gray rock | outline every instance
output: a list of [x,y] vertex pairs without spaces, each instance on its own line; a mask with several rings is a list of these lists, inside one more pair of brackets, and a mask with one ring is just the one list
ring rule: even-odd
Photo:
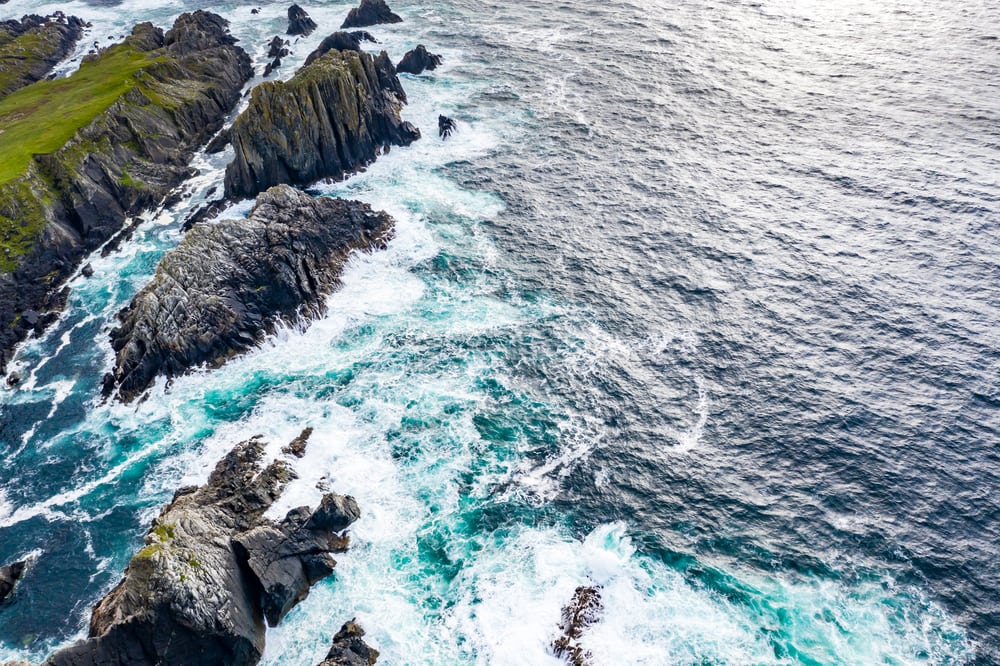
[[392,145],[407,145],[420,137],[419,130],[399,117],[405,97],[394,68],[385,52],[375,58],[368,53],[333,49],[327,52],[299,70],[288,82],[265,82],[254,88],[248,108],[232,124],[232,138],[235,154],[225,173],[225,194],[227,198],[250,197],[276,184],[308,184],[324,178],[339,178],[363,168]]
[[317,666],[374,666],[379,656],[379,652],[368,645],[363,641],[364,631],[353,619],[343,625],[343,626],[334,637],[332,646],[325,659]]
[[392,24],[402,22],[402,18],[391,11],[385,0],[361,0],[359,7],[351,9],[347,17],[341,26],[341,29],[370,26],[378,24]]
[[201,363],[217,364],[258,344],[278,321],[307,321],[323,313],[325,298],[338,286],[341,267],[353,249],[368,250],[384,246],[392,234],[393,220],[388,214],[375,212],[365,203],[329,198],[313,198],[289,186],[276,186],[260,196],[248,219],[222,221],[195,225],[178,247],[163,257],[154,278],[119,315],[122,325],[110,335],[117,355],[114,376],[119,398],[128,402],[146,389],[158,374],[173,376]]
[[[308,594],[310,585],[331,572],[335,564],[329,553],[344,551],[348,539],[318,527],[309,520],[313,513],[306,506],[292,511],[280,524],[262,517],[294,474],[281,460],[262,468],[264,444],[256,437],[235,447],[216,467],[204,486],[181,489],[156,520],[145,538],[145,547],[132,558],[123,581],[94,607],[88,639],[55,653],[44,663],[54,666],[95,666],[99,664],[154,664],[247,666],[258,662],[265,645],[265,618],[273,625]],[[353,499],[335,496],[323,502],[349,505],[358,513]]]
[[433,70],[443,63],[440,56],[430,53],[423,45],[419,45],[414,49],[407,52],[399,63],[396,68],[398,73],[408,73],[417,75],[426,70]]
[[289,25],[286,34],[307,36],[315,30],[317,25],[301,7],[296,4],[292,4],[288,10],[288,15]]

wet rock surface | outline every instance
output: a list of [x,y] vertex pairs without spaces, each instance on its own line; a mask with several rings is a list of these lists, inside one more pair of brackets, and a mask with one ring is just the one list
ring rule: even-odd
[[308,594],[310,585],[329,574],[335,565],[331,555],[347,548],[348,538],[340,533],[361,514],[353,498],[328,493],[316,511],[304,506],[292,510],[278,523],[263,516],[295,474],[282,459],[263,467],[264,443],[257,437],[237,445],[217,466],[203,486],[182,488],[154,522],[145,539],[145,545],[132,559],[121,582],[94,607],[87,639],[53,654],[44,664],[52,666],[95,666],[99,664],[172,664],[190,666],[244,666],[258,663],[265,645],[265,620],[273,625]]
[[328,198],[314,198],[289,186],[276,186],[260,196],[249,218],[195,225],[177,248],[164,256],[151,283],[141,290],[119,317],[122,323],[110,336],[117,357],[112,382],[105,386],[106,393],[116,390],[118,398],[128,401],[140,395],[160,373],[171,377],[203,363],[215,365],[258,344],[277,322],[309,320],[323,314],[325,297],[337,287],[342,266],[353,249],[369,250],[384,246],[393,231],[393,218],[360,202]]
[[[142,70],[142,84],[131,88],[54,153],[34,156],[24,175],[0,186],[0,222],[12,219],[39,229],[28,250],[8,272],[0,271],[0,371],[4,369],[14,345],[32,332],[41,332],[66,302],[60,289],[84,256],[120,231],[127,218],[157,205],[192,172],[188,165],[195,151],[222,127],[226,115],[239,100],[241,88],[252,74],[250,59],[229,34],[226,21],[213,13],[199,11],[181,15],[166,34],[148,23],[137,25],[125,44],[157,61]],[[41,313],[40,321],[33,324],[24,314],[29,311]]]
[[22,560],[0,567],[0,602],[7,600],[12,594],[17,583],[23,575],[27,567],[27,562]]
[[453,119],[443,115],[439,115],[438,122],[439,138],[445,139],[449,138],[457,129],[457,123]]

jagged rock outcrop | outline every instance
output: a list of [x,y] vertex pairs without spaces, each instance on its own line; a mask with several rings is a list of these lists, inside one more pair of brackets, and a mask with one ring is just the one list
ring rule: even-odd
[[276,69],[280,67],[282,63],[280,58],[276,57],[270,62],[266,65],[263,73],[263,77],[265,78],[269,77],[272,72]]
[[285,57],[291,53],[287,47],[289,45],[288,41],[283,39],[278,36],[274,36],[269,44],[269,48],[267,57],[272,58],[276,58]]
[[13,592],[15,586],[23,575],[27,567],[27,561],[22,560],[0,567],[0,602],[6,600]]
[[453,119],[443,115],[439,115],[438,122],[439,136],[443,139],[449,138],[457,129],[457,123]]
[[229,128],[225,128],[216,134],[205,147],[205,152],[208,154],[216,154],[223,151],[230,143],[231,140]]
[[[215,14],[199,11],[181,15],[166,34],[148,23],[137,25],[129,39],[84,60],[79,72],[64,80],[39,82],[7,97],[4,108],[21,96],[36,105],[50,97],[51,108],[62,109],[72,101],[77,111],[94,102],[86,93],[95,81],[106,82],[109,76],[122,76],[122,90],[62,145],[50,152],[25,151],[22,164],[15,165],[16,155],[4,154],[5,168],[19,173],[0,183],[0,372],[7,363],[13,346],[32,331],[39,332],[56,316],[66,297],[60,288],[84,256],[120,231],[127,217],[159,204],[170,191],[193,172],[188,165],[196,149],[220,129],[228,112],[239,101],[241,88],[252,74],[250,59],[227,31],[227,22]],[[8,142],[15,136],[31,138],[32,132],[23,123],[39,122],[37,114],[14,113],[0,118]]]
[[341,533],[361,515],[353,498],[328,493],[314,512],[306,506],[291,510],[280,523],[263,517],[295,472],[281,459],[262,468],[264,444],[258,437],[237,445],[215,468],[205,485],[180,489],[151,526],[142,549],[133,557],[120,584],[94,606],[88,639],[50,655],[46,666],[92,666],[105,665],[248,666],[258,663],[265,645],[265,620],[272,626],[309,593],[309,586],[331,573],[336,563],[330,554],[346,550],[349,539]]
[[393,12],[384,0],[361,0],[359,7],[351,9],[345,20],[341,25],[341,29],[360,27],[366,27],[378,24],[392,24],[402,22],[402,18]]
[[74,16],[67,16],[60,11],[48,16],[28,15],[19,20],[0,21],[0,99],[20,88],[45,78],[55,65],[70,55],[75,45],[82,36],[87,23]]
[[379,656],[379,652],[365,643],[363,639],[365,632],[353,619],[344,624],[334,637],[332,646],[326,657],[318,666],[374,666]]
[[204,362],[215,365],[258,344],[279,320],[292,321],[314,318],[324,311],[325,299],[338,285],[341,268],[352,249],[368,250],[383,246],[392,235],[393,219],[359,202],[328,198],[313,198],[289,186],[277,186],[259,196],[249,218],[196,225],[176,248],[163,257],[154,278],[119,315],[122,325],[112,333],[112,344],[117,354],[113,380],[104,386],[107,393],[117,387],[119,399],[129,401],[146,389],[158,374],[173,376]]
[[438,66],[442,64],[442,57],[428,52],[424,45],[419,45],[414,49],[407,52],[396,67],[397,72],[417,75],[426,70],[435,70]]
[[364,167],[392,145],[407,145],[420,137],[420,132],[411,123],[400,120],[400,112],[406,96],[385,51],[376,57],[364,52],[331,50],[301,68],[289,81],[264,83],[254,88],[248,108],[232,124],[232,140],[235,156],[225,173],[225,194],[227,198],[251,197],[278,183],[308,184],[324,178],[340,178]]
[[311,18],[306,11],[296,4],[292,4],[288,10],[288,15],[289,25],[286,34],[308,36],[317,28],[317,24]]
[[592,586],[581,586],[576,589],[572,601],[562,610],[562,621],[559,626],[561,634],[552,644],[554,654],[564,659],[572,666],[588,666],[592,655],[583,648],[579,642],[586,628],[598,621],[603,608],[603,604],[599,588]]
[[332,50],[344,50],[361,51],[361,42],[368,41],[377,43],[377,40],[369,33],[365,31],[354,31],[350,32],[342,31],[338,31],[333,33],[325,38],[319,45],[306,59],[305,65],[309,65],[328,52]]

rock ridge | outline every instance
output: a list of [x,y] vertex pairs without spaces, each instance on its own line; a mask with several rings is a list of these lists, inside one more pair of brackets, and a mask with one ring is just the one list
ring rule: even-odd
[[117,398],[128,402],[143,392],[160,373],[171,377],[199,364],[219,365],[232,356],[254,347],[279,321],[292,322],[314,319],[325,311],[325,298],[338,286],[341,268],[353,249],[368,250],[383,246],[392,235],[393,219],[359,202],[324,197],[315,199],[285,184],[261,193],[249,218],[196,224],[177,247],[163,257],[152,280],[119,315],[122,325],[110,334],[116,357],[114,373],[106,378],[105,395],[117,390]]

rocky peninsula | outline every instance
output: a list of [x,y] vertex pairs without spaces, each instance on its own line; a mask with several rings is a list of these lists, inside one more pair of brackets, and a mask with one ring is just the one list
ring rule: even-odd
[[172,189],[192,174],[188,165],[195,150],[219,130],[252,73],[249,57],[234,41],[223,18],[207,11],[182,14],[166,33],[148,23],[139,24],[125,41],[86,58],[78,71],[68,78],[33,83],[0,100],[0,152],[5,156],[0,168],[0,370],[5,366],[14,345],[33,331],[38,333],[56,316],[66,297],[60,286],[73,274],[81,259],[119,231],[127,217],[158,205]]
[[48,16],[28,15],[19,20],[7,20],[0,23],[0,99],[23,87],[44,79],[60,61],[68,57],[83,34],[86,24],[81,19],[58,12]]
[[324,299],[338,286],[341,268],[352,249],[370,250],[384,245],[392,235],[393,218],[357,201],[312,197],[289,186],[277,186],[259,196],[250,218],[195,225],[178,247],[164,256],[153,279],[119,316],[123,324],[111,334],[116,356],[115,372],[106,381],[105,390],[128,402],[144,391],[159,374],[173,376],[202,363],[217,365],[257,344],[278,322],[314,318],[324,312]]
[[[350,539],[344,532],[361,514],[353,498],[332,493],[325,495],[317,508],[301,507],[291,510],[279,523],[263,516],[280,496],[284,487],[295,475],[287,460],[278,459],[263,467],[264,443],[259,437],[238,444],[216,467],[203,486],[180,488],[147,532],[144,547],[131,559],[122,581],[94,606],[87,639],[52,654],[44,663],[48,666],[94,666],[108,664],[210,666],[251,666],[259,661],[265,646],[266,625],[276,626],[294,606],[307,597],[311,586],[332,573],[336,563],[331,554],[345,551]],[[340,638],[339,645],[350,644],[350,636]]]

